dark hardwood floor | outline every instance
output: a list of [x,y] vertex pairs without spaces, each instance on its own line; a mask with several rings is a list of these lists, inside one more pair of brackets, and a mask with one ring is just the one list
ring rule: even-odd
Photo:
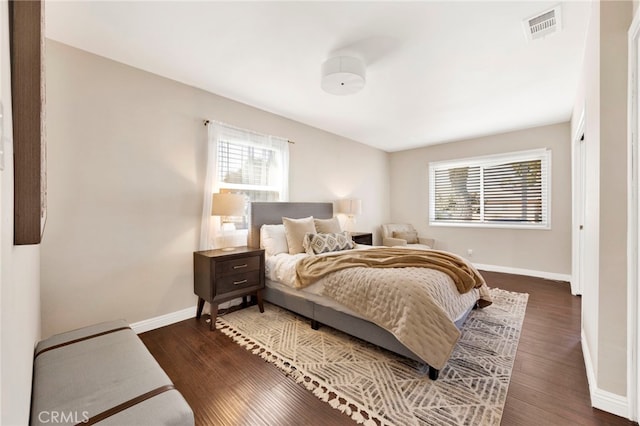
[[[310,392],[287,377],[279,369],[247,351],[219,332],[210,332],[203,315],[201,320],[192,319],[141,334],[141,338],[181,392],[194,411],[197,425],[323,425],[356,424],[351,419],[318,399]],[[507,274],[483,272],[490,287],[498,287],[506,290],[529,293],[529,300],[502,420],[503,425],[625,425],[638,424],[591,407],[587,381],[580,341],[580,298],[571,295],[568,283]]]

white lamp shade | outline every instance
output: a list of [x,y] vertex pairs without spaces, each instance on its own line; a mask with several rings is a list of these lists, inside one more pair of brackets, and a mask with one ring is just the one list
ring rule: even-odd
[[245,212],[245,196],[241,194],[222,193],[213,194],[212,203],[212,215],[217,216],[244,216]]
[[363,61],[358,58],[346,56],[338,56],[326,60],[322,65],[322,75],[321,86],[324,91],[336,95],[347,95],[355,93],[361,90],[364,86],[366,81],[365,77],[366,69]]
[[344,199],[338,200],[337,207],[338,213],[342,213],[350,216],[355,215],[361,214],[362,210],[362,204],[360,199]]

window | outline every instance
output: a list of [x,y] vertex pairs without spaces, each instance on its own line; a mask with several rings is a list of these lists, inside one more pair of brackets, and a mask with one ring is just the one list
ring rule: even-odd
[[[215,175],[217,192],[224,193],[240,193],[246,195],[249,201],[288,201],[288,140],[235,128],[226,125],[216,124],[217,157]],[[234,221],[236,229],[247,229],[247,215],[243,217],[225,218],[226,222]]]
[[218,181],[221,192],[240,192],[245,194],[253,201],[279,201],[281,197],[281,169],[277,158],[279,154],[276,149],[248,145],[226,141],[221,141],[218,145]]
[[429,163],[430,225],[536,228],[550,229],[550,217],[549,194],[551,154],[549,150],[543,149],[495,156],[481,157],[452,161]]

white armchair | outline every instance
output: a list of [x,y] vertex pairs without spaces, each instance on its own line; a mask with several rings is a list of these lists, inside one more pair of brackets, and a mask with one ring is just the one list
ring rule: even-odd
[[414,227],[410,224],[384,224],[382,227],[382,244],[385,246],[406,246],[412,248],[420,248],[425,249],[434,248],[435,243],[434,239],[419,237]]

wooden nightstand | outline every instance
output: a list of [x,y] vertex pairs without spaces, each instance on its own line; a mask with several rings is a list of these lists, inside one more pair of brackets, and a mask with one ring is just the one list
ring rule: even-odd
[[351,235],[352,240],[356,243],[359,244],[369,245],[373,245],[372,234],[373,233],[357,232],[352,232]]
[[264,267],[264,250],[244,247],[238,247],[231,251],[224,251],[219,249],[194,252],[194,293],[199,296],[196,317],[200,319],[205,301],[211,303],[211,317],[210,330],[214,331],[218,308],[218,304],[235,298],[242,297],[252,294],[256,296],[260,312],[264,312],[261,290],[263,289],[265,284]]

